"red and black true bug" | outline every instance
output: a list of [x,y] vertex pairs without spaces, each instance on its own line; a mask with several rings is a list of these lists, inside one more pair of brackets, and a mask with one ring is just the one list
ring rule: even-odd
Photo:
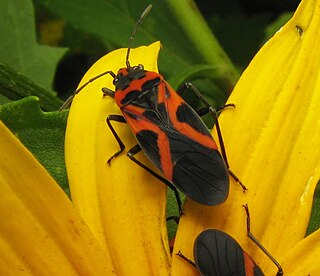
[[[261,269],[248,254],[244,251],[236,240],[226,233],[216,229],[207,229],[200,233],[197,237],[194,244],[194,256],[195,262],[185,257],[180,251],[176,254],[198,269],[201,275],[212,276],[227,276],[231,275],[248,276],[260,276],[264,275]],[[276,265],[278,269],[276,276],[280,276],[284,274],[281,266],[253,235],[250,231],[250,219],[248,206],[244,205],[247,215],[247,233],[249,237],[272,261]]]
[[[195,87],[188,83],[182,86],[180,90],[176,92],[159,73],[144,70],[143,65],[131,66],[129,60],[130,50],[137,30],[143,19],[153,6],[149,5],[142,14],[136,25],[130,38],[126,58],[126,67],[119,70],[117,74],[110,71],[105,72],[88,81],[75,92],[75,95],[88,84],[101,76],[108,74],[112,76],[115,87],[115,92],[107,88],[102,88],[103,93],[114,98],[123,115],[108,115],[107,123],[119,145],[120,149],[108,160],[109,165],[112,159],[124,151],[125,146],[111,124],[112,121],[128,124],[139,143],[127,152],[129,158],[170,187],[175,193],[181,214],[181,202],[176,187],[196,202],[207,205],[216,205],[225,201],[229,191],[229,174],[245,188],[236,176],[230,171],[226,156],[218,121],[216,122],[222,153],[221,157],[217,146],[208,129],[200,117],[203,113],[212,113],[216,119],[216,112]],[[190,88],[204,103],[206,107],[197,113],[179,96],[186,88]],[[133,156],[142,150],[164,176],[164,178],[149,168]],[[227,105],[223,107],[234,105]]]

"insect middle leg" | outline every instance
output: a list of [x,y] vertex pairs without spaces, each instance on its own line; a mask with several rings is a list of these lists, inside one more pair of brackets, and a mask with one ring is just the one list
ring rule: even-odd
[[[180,215],[183,214],[182,208],[182,204],[178,191],[174,185],[168,180],[152,170],[147,166],[135,158],[134,156],[142,150],[139,144],[137,144],[127,152],[127,156],[134,162],[166,185],[174,192],[176,199]],[[121,139],[115,130],[111,123],[111,121],[115,121],[121,123],[126,123],[126,121],[123,116],[119,115],[109,115],[106,120],[107,123],[112,133],[117,141],[119,145],[120,149],[108,159],[107,163],[110,165],[112,160],[113,159],[123,152],[125,148],[125,146]]]
[[213,116],[214,119],[220,146],[221,148],[221,153],[227,167],[229,173],[232,178],[242,187],[243,191],[248,190],[245,186],[237,176],[230,168],[227,157],[226,150],[224,144],[221,130],[218,118],[218,114],[226,108],[231,107],[235,107],[235,105],[233,104],[227,104],[217,109],[214,109],[210,103],[205,99],[201,93],[192,83],[186,82],[177,91],[179,95],[183,95],[181,94],[187,89],[191,89],[198,98],[204,103],[205,107],[197,111],[197,112],[199,116],[203,116],[209,113]]
[[182,203],[177,189],[171,182],[154,171],[144,164],[134,157],[134,156],[142,150],[139,144],[137,144],[127,152],[127,155],[131,160],[144,169],[156,178],[162,182],[166,185],[174,192],[176,199],[178,207],[179,213],[181,215],[183,214],[182,205]]

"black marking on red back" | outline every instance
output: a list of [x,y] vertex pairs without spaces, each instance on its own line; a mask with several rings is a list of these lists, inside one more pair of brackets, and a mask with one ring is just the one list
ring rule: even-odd
[[133,80],[138,80],[144,78],[146,74],[146,71],[142,69],[138,66],[130,68],[127,68],[127,74],[124,75],[123,73],[118,73],[115,79],[114,80],[114,84],[117,92],[119,90],[124,90],[128,88]]
[[131,91],[127,93],[125,97],[121,102],[122,105],[127,105],[131,103],[133,101],[142,94],[141,93],[139,90],[131,90]]
[[[207,131],[209,130],[205,127],[203,127],[202,119],[200,123],[199,120],[200,117],[196,114],[193,113],[195,113],[193,109],[192,110],[188,104],[183,104],[179,106],[176,112],[177,116],[177,118],[180,122],[184,122],[190,125],[196,130],[200,133],[204,134],[208,136],[211,136],[210,132]],[[192,111],[193,115],[191,117],[190,114]]]
[[161,80],[160,77],[156,77],[156,78],[148,80],[142,85],[142,89],[140,90],[144,91],[152,89],[156,87],[160,84]]
[[[240,245],[229,235],[221,231],[214,229],[207,229],[199,234],[194,245],[194,257],[196,266],[202,275],[213,276],[219,275],[220,276],[227,276],[231,275],[236,276],[246,276],[253,275],[246,271],[244,252]],[[264,275],[261,269],[252,260],[254,276],[262,276]]]
[[[155,86],[141,92],[133,100],[130,96],[130,104],[144,109],[145,110],[143,114],[144,118],[140,119],[146,119],[165,130],[166,129],[172,127],[171,123],[168,117],[168,114],[166,108],[163,103],[158,103],[157,98],[158,100],[158,88],[159,87]],[[127,95],[125,99],[129,98]],[[131,92],[127,93],[130,94]],[[126,110],[123,111],[126,112]]]
[[[116,94],[121,93],[120,107],[123,114],[127,119],[131,118],[135,120],[131,127],[137,126],[144,122],[148,122],[157,127],[157,131],[151,131],[151,129],[143,129],[139,131],[134,131],[138,142],[146,156],[156,165],[173,184],[190,198],[199,203],[207,205],[216,205],[224,202],[228,195],[229,191],[229,180],[228,171],[224,161],[219,152],[212,145],[207,147],[186,134],[182,133],[175,127],[175,123],[169,118],[176,118],[177,122],[184,123],[200,134],[210,138],[210,142],[216,146],[208,129],[198,114],[176,94],[174,97],[179,97],[178,105],[173,109],[172,104],[175,104],[172,93],[176,93],[163,79],[161,75],[143,70],[141,66],[131,68],[124,68],[120,70],[115,82],[116,89]],[[162,166],[161,158],[164,153],[159,151],[162,140],[158,139],[160,134],[168,140],[170,154],[172,166],[172,173],[170,177],[166,175]],[[120,90],[125,87],[126,91]],[[132,107],[138,108],[139,112]],[[170,104],[171,108],[167,108]]]

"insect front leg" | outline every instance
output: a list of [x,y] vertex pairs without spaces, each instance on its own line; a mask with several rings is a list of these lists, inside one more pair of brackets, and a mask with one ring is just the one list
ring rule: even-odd
[[109,96],[113,98],[114,98],[115,92],[112,90],[106,87],[104,87],[101,89],[103,93],[104,98],[105,96]]
[[110,166],[112,159],[116,157],[124,151],[125,147],[124,143],[122,141],[117,133],[111,123],[111,121],[115,121],[121,123],[126,123],[126,121],[123,116],[119,115],[109,115],[106,120],[107,124],[115,138],[119,145],[120,149],[108,159],[107,163],[108,163]]
[[134,156],[142,150],[139,144],[137,144],[127,152],[127,155],[131,160],[144,169],[156,178],[161,181],[170,188],[174,192],[176,199],[180,215],[184,214],[183,213],[182,208],[182,204],[178,191],[174,185],[169,181],[168,180],[157,173],[155,172],[147,166],[134,157]]
[[211,113],[214,119],[220,146],[221,150],[221,153],[227,167],[230,176],[242,187],[243,191],[246,191],[247,189],[245,186],[237,176],[230,168],[227,157],[226,150],[224,144],[221,130],[220,125],[218,119],[218,114],[225,109],[229,107],[235,107],[235,105],[233,104],[227,104],[217,109],[213,108],[212,106],[205,98],[202,94],[192,83],[186,82],[177,91],[179,95],[182,95],[186,89],[191,89],[199,99],[201,101],[204,103],[205,107],[197,111],[197,114],[200,116],[207,115],[205,114]]
[[208,111],[213,115],[213,116],[215,120],[215,124],[219,141],[220,146],[222,155],[225,162],[230,176],[242,187],[244,193],[247,189],[246,186],[242,183],[238,176],[231,170],[228,161],[226,151],[224,144],[221,130],[218,118],[218,113],[222,111],[226,108],[232,106],[230,107],[235,107],[235,105],[233,104],[227,104],[217,109],[213,109],[215,108],[211,107],[211,110]]

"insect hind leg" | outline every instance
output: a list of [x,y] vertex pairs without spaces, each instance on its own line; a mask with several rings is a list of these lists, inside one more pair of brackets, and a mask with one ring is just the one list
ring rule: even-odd
[[209,113],[213,116],[214,119],[220,146],[221,150],[221,153],[227,167],[229,174],[242,188],[244,192],[248,189],[247,188],[230,168],[227,157],[226,150],[224,144],[221,130],[220,125],[218,119],[218,114],[228,107],[235,107],[235,105],[231,103],[232,104],[226,104],[216,109],[212,107],[212,106],[205,98],[202,94],[192,83],[188,82],[186,82],[177,91],[180,96],[187,89],[191,89],[198,98],[204,103],[205,107],[197,111],[197,112],[199,116],[203,116]]
[[179,211],[179,214],[182,215],[183,213],[182,207],[182,203],[177,189],[172,183],[165,178],[161,176],[157,173],[155,172],[147,166],[134,157],[134,156],[142,150],[139,144],[137,144],[127,152],[127,155],[131,160],[144,169],[156,178],[162,182],[166,185],[174,192],[176,199]]
[[249,209],[247,204],[243,205],[244,208],[246,213],[247,232],[248,237],[253,241],[276,266],[278,269],[276,276],[282,276],[283,274],[283,270],[281,266],[277,261],[267,250],[259,241],[251,232],[250,225],[250,216]]
[[[127,156],[134,162],[166,185],[174,192],[176,199],[179,211],[179,214],[182,215],[183,213],[182,207],[182,203],[180,198],[179,193],[175,186],[169,181],[152,170],[144,164],[135,158],[134,156],[142,150],[139,144],[137,144],[127,152]],[[124,117],[120,115],[109,115],[106,120],[107,124],[119,145],[120,149],[108,159],[107,163],[110,165],[112,160],[124,151],[125,147],[124,143],[122,141],[117,133],[111,123],[111,121],[115,121],[121,123],[126,123],[126,121]]]

